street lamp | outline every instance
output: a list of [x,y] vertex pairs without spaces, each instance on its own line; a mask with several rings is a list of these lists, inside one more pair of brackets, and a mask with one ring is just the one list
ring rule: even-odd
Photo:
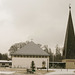
[[48,71],[48,58],[47,60],[47,73]]

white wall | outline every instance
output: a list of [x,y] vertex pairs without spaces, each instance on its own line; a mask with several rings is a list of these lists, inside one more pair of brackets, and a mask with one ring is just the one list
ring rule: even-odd
[[[49,57],[45,58],[32,58],[20,57],[12,57],[12,67],[17,67],[30,68],[32,60],[33,61],[34,61],[36,68],[38,67],[42,67],[42,62],[45,61],[46,63],[46,68],[47,66],[47,62],[48,64],[48,68],[49,66]],[[48,63],[47,61],[48,59]]]

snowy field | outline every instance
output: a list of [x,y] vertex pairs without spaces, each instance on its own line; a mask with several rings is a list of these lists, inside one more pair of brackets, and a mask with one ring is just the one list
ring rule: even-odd
[[0,71],[0,75],[10,75],[16,73],[13,71]]
[[[53,70],[56,72],[51,72],[44,75],[75,75],[75,71],[74,73],[75,69],[52,69]],[[50,69],[50,70],[51,70],[51,69]]]
[[[50,70],[54,70],[54,72],[50,72],[44,75],[74,75],[75,75],[75,71],[74,73],[75,69],[48,69]],[[0,75],[29,75],[29,74],[22,74],[20,73],[21,74],[17,73],[19,74],[15,73],[15,71],[0,71]],[[37,74],[38,75],[43,75],[42,72],[41,74]],[[32,75],[31,73],[30,75],[31,75]],[[34,74],[32,74],[34,75],[36,74]]]

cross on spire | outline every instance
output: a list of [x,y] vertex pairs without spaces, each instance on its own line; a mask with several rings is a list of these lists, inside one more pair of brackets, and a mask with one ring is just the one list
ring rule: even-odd
[[71,11],[71,4],[69,4],[69,8]]

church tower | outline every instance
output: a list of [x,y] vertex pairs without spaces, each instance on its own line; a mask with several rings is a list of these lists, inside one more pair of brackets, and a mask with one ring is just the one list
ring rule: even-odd
[[63,53],[63,55],[65,59],[75,59],[75,41],[74,30],[72,18],[71,11],[71,6],[69,6],[69,15],[67,27],[65,39]]

